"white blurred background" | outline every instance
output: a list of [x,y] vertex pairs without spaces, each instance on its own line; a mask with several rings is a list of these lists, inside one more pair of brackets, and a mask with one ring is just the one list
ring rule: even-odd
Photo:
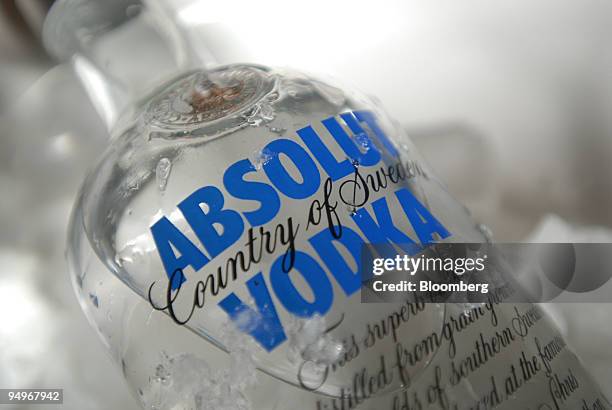
[[[148,6],[161,6],[183,26],[192,44],[202,47],[204,57],[220,63],[249,62],[290,67],[335,77],[379,98],[390,114],[401,122],[456,197],[466,204],[476,218],[490,226],[497,241],[612,241],[612,73],[612,3],[604,0],[503,0],[494,2],[479,0],[425,2],[421,1],[333,2],[148,0]],[[63,257],[67,219],[74,196],[87,168],[106,145],[107,133],[70,65],[50,58],[40,44],[41,24],[51,0],[1,0],[0,5],[0,337],[0,388],[48,387],[65,389],[65,409],[134,409],[138,406],[123,384],[121,376],[86,321],[71,290]],[[609,395],[612,391],[612,333],[608,321],[612,305],[571,305],[548,307],[574,347]],[[138,50],[131,44],[123,45],[130,52]]]

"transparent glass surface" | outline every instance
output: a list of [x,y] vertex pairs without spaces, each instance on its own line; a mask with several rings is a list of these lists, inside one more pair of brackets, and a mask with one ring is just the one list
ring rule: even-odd
[[[496,335],[516,320],[514,307],[506,304],[497,311],[481,306],[425,304],[403,300],[396,303],[364,304],[355,289],[347,290],[346,269],[356,275],[357,259],[345,244],[332,241],[334,253],[324,253],[315,244],[336,224],[364,242],[373,238],[364,232],[368,215],[376,215],[371,221],[391,228],[385,234],[418,242],[420,238],[397,198],[399,192],[410,192],[450,233],[432,239],[454,242],[483,242],[489,238],[437,180],[398,125],[388,117],[378,104],[358,94],[303,74],[249,65],[235,65],[185,73],[155,90],[119,121],[111,145],[85,180],[73,212],[69,233],[68,254],[73,284],[83,310],[121,368],[131,388],[146,408],[286,409],[293,408],[396,408],[420,397],[422,408],[450,408],[451,404],[472,405],[491,390],[491,374],[504,373],[524,350],[533,353],[534,346],[516,337],[509,348],[486,364],[488,370],[454,378],[451,370],[444,370],[444,392],[434,386],[442,368],[461,364],[481,335]],[[522,395],[514,392],[505,395],[503,409],[538,399],[548,380],[542,372]],[[266,251],[234,275],[226,269],[247,253],[246,243],[265,243]],[[283,327],[284,337],[256,338],[252,332],[261,324],[265,335],[272,310]],[[398,162],[406,168],[406,178],[391,178],[365,195],[365,184],[372,184]],[[262,316],[231,316],[226,303],[232,294]],[[196,221],[217,212],[240,221],[232,225],[221,217],[204,236]],[[250,183],[251,191],[239,193],[227,169],[241,162],[245,166],[239,184]],[[293,269],[280,273],[278,266],[292,247],[288,240],[291,224],[295,227]],[[564,351],[560,367],[571,366],[580,377],[587,377],[570,351]],[[163,220],[174,238],[170,247],[153,233]],[[340,186],[356,188],[357,175],[373,175],[349,196]],[[192,258],[179,272],[168,267],[168,261]],[[266,205],[279,208],[271,217],[256,219]],[[348,266],[334,270],[332,254],[341,256]],[[206,198],[187,210],[186,201],[199,193]],[[334,180],[343,161],[351,165],[351,171]],[[219,246],[236,228],[240,234],[228,246]],[[538,331],[549,338],[554,330],[538,323]],[[584,397],[595,398],[599,394],[584,387]],[[458,323],[476,322],[464,333]],[[351,147],[340,144],[337,135],[345,136]],[[166,265],[162,261],[160,244],[166,247]],[[297,297],[304,308],[291,307]],[[310,187],[307,195],[300,189]]]

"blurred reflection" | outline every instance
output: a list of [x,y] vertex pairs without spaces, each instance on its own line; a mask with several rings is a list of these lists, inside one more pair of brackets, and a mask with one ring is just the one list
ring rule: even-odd
[[64,257],[66,224],[76,191],[85,171],[106,145],[108,138],[103,125],[69,67],[57,66],[38,79],[13,105],[0,120],[0,184],[3,189],[0,204],[0,308],[0,385],[15,388],[62,388],[66,389],[64,409],[79,409],[138,408],[124,385],[116,375],[117,371],[84,318],[75,300],[67,275]]

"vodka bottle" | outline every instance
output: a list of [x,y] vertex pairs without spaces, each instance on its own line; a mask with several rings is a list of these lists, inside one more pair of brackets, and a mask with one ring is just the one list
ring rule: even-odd
[[146,409],[539,409],[608,409],[609,403],[537,305],[504,303],[502,295],[493,295],[487,303],[470,306],[405,300],[392,303],[361,303],[359,264],[363,243],[389,243],[404,251],[413,246],[426,247],[437,242],[483,242],[487,239],[463,206],[455,201],[425,163],[401,129],[376,103],[354,91],[304,74],[255,65],[242,64],[181,71],[114,110],[111,144],[83,182],[74,209],[68,237],[68,256],[74,288],[85,313],[121,368],[124,378]]

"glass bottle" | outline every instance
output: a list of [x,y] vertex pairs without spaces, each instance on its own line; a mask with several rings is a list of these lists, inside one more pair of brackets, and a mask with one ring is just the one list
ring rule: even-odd
[[[500,299],[473,306],[406,301],[374,304],[361,303],[358,264],[363,243],[389,241],[405,252],[439,242],[482,243],[488,239],[463,206],[455,201],[425,163],[401,129],[378,104],[348,88],[301,73],[245,64],[212,67],[193,57],[207,54],[190,49],[179,27],[161,10],[125,8],[125,4],[64,1],[56,4],[45,26],[49,47],[70,56],[111,134],[111,144],[83,182],[74,208],[67,242],[71,277],[81,307],[120,367],[125,379],[145,408],[158,409],[474,409],[542,409],[611,408],[574,355],[536,305],[503,303]],[[131,53],[150,43],[152,33],[160,33],[161,49],[150,51],[151,61],[144,64]]]

